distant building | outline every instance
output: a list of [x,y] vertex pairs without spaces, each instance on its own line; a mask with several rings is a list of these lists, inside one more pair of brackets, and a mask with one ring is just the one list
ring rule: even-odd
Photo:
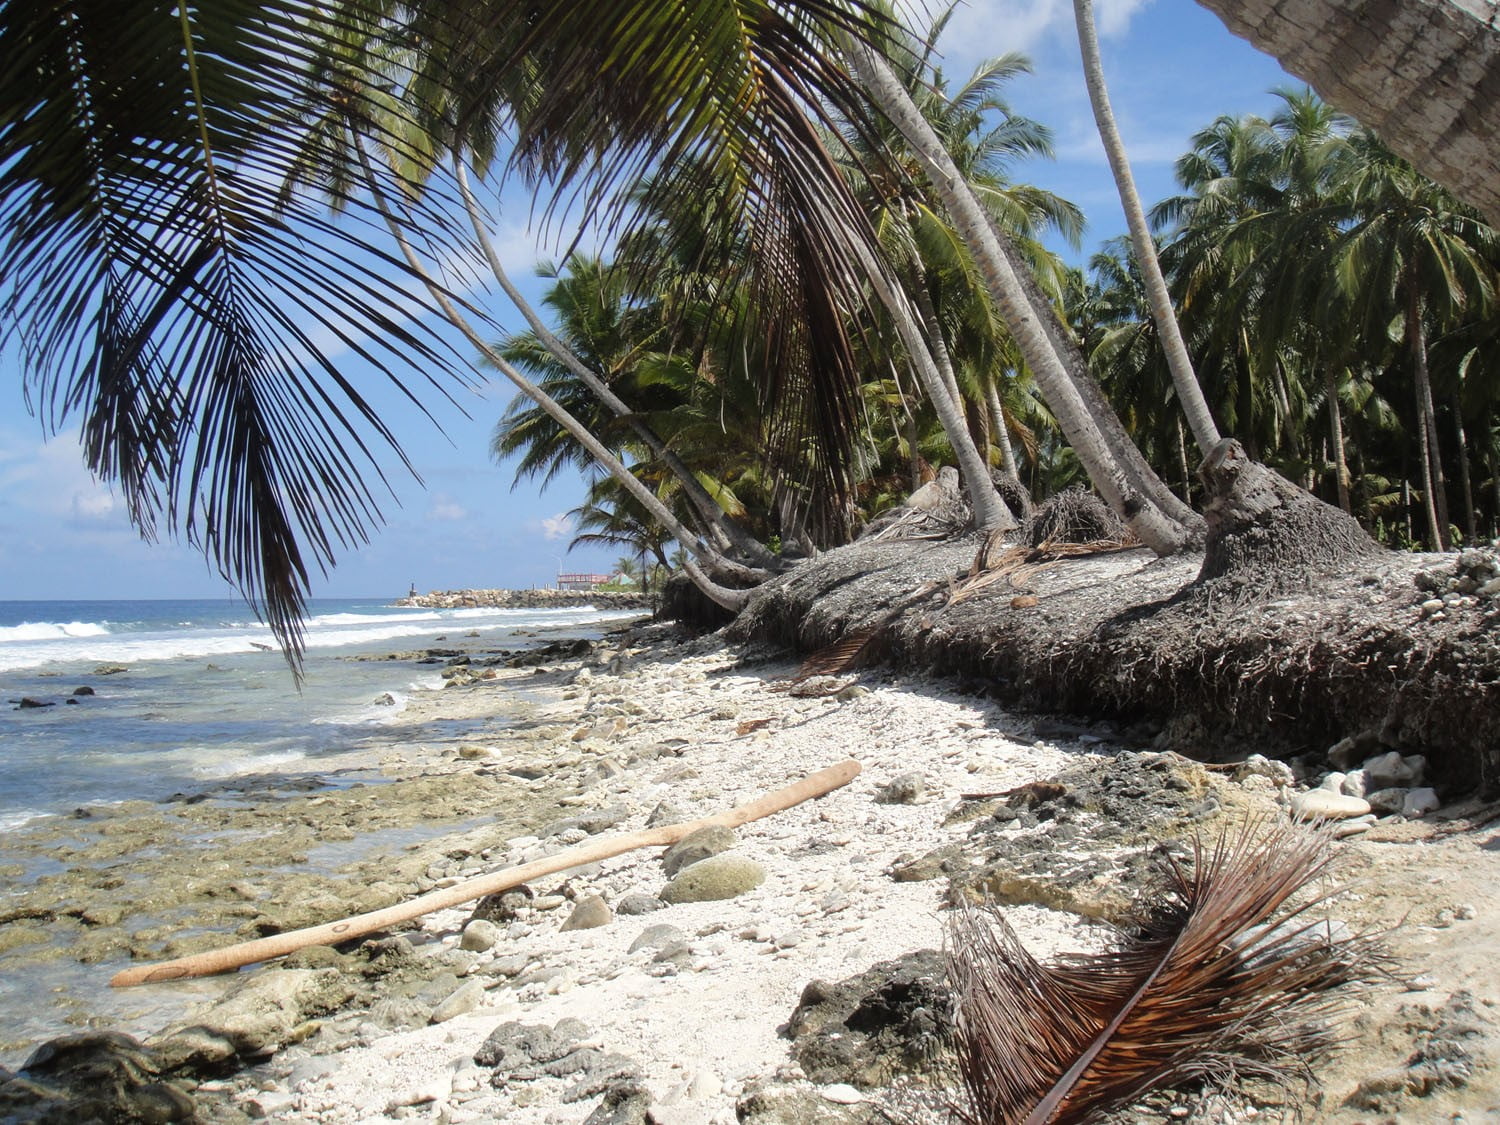
[[557,577],[557,588],[561,590],[588,591],[611,581],[612,576],[607,574],[574,573],[564,574],[559,573]]

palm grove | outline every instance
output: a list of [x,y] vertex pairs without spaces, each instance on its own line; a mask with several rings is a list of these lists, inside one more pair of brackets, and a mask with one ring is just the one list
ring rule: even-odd
[[[1145,545],[1164,555],[1205,541],[1211,558],[1233,526],[1194,480],[1196,463],[1270,465],[1289,504],[1323,498],[1313,522],[1344,544],[1360,538],[1351,516],[1387,543],[1441,545],[1494,532],[1500,509],[1500,441],[1487,409],[1496,365],[1494,231],[1478,216],[1309,94],[1286,93],[1275,116],[1211,122],[1178,165],[1182,190],[1081,275],[1043,249],[1047,236],[1080,237],[1076,208],[1021,181],[1023,160],[1047,155],[1047,129],[1007,110],[1004,87],[1026,64],[1005,55],[960,80],[941,71],[932,29],[907,30],[881,7],[836,0],[718,0],[671,7],[648,3],[317,6],[293,0],[178,8],[9,1],[0,8],[0,43],[8,59],[0,147],[5,342],[23,357],[33,399],[51,426],[79,418],[89,467],[118,485],[141,532],[181,531],[248,592],[295,652],[308,582],[378,526],[393,435],[358,384],[324,355],[333,338],[423,409],[473,378],[473,360],[514,382],[520,396],[496,431],[496,451],[520,454],[523,475],[585,463],[599,470],[582,522],[665,563],[671,541],[695,584],[728,608],[798,556],[846,541],[943,464],[956,465],[975,525],[1011,529],[1035,501],[1085,479]],[[544,310],[527,306],[491,241],[497,184],[524,181],[547,220],[611,246],[608,262],[573,253],[553,269]],[[531,330],[499,339],[478,276],[520,308]],[[436,309],[465,343],[423,330],[413,309]],[[1092,93],[1106,140],[1112,128],[1102,82]],[[1092,15],[1078,0],[1080,37],[1089,58]]]

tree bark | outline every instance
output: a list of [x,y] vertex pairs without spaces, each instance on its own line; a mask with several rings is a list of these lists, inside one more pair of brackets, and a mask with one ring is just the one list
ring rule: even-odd
[[1242,587],[1246,596],[1257,596],[1305,583],[1309,575],[1339,571],[1353,560],[1377,555],[1381,550],[1350,515],[1324,503],[1251,458],[1238,441],[1226,440],[1206,458],[1200,472],[1206,495],[1205,511],[1209,532],[1199,581],[1228,579]]
[[987,399],[992,421],[995,442],[1000,452],[1002,470],[1019,481],[1019,474],[1013,447],[1010,440],[1008,421],[1000,395],[992,378],[987,384]]
[[1445,489],[1427,358],[1425,327],[1420,298],[1414,284],[1407,283],[1406,337],[1413,354],[1415,394],[1417,402],[1419,434],[1426,494],[1424,499],[1434,550],[1447,551],[1450,547]]
[[1189,542],[1200,542],[1206,531],[1205,520],[1172,491],[1145,459],[1123,426],[1118,415],[1093,376],[1076,337],[1064,322],[1013,244],[992,223],[991,228],[1037,316],[1040,324],[1116,462],[1124,471],[1131,483],[1171,520],[1185,528]]
[[1454,393],[1451,401],[1456,429],[1461,488],[1464,507],[1462,517],[1464,530],[1467,540],[1471,543],[1477,539],[1477,522],[1469,460],[1467,438],[1463,422],[1461,397]]
[[1494,142],[1500,131],[1500,23],[1489,0],[1315,0],[1293,5],[1276,0],[1200,0],[1236,34],[1277,58],[1287,70],[1313,85],[1322,97],[1375,131],[1390,148],[1483,212],[1492,223],[1500,222],[1500,148]]
[[1072,0],[1086,84],[1098,129],[1126,217],[1151,312],[1179,401],[1201,454],[1205,455],[1222,440],[1193,369],[1155,249],[1154,241],[1135,185],[1125,149],[1112,112],[1105,81],[1092,8],[1092,0]]
[[1162,556],[1179,551],[1188,539],[1184,528],[1164,515],[1143,493],[1133,486],[1106,443],[1054,349],[994,233],[987,216],[940,141],[887,64],[864,45],[854,44],[849,49],[853,69],[873,101],[900,131],[928,173],[957,230],[978,265],[995,306],[1010,331],[1059,424],[1099,492],[1147,546]]
[[1352,514],[1350,491],[1350,477],[1345,450],[1342,420],[1338,396],[1338,383],[1334,371],[1330,368],[1325,370],[1325,386],[1329,409],[1330,434],[1339,505],[1342,510]]

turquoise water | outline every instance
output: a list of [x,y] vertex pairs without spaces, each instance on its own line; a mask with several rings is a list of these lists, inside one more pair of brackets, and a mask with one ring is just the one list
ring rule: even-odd
[[[521,647],[526,631],[559,626],[587,627],[624,614],[603,614],[588,608],[551,610],[493,609],[430,610],[393,608],[377,598],[314,601],[308,622],[305,676],[300,692],[265,626],[237,601],[120,601],[0,602],[0,831],[97,801],[156,800],[242,775],[296,766],[379,739],[385,725],[397,722],[409,693],[441,687],[440,665],[349,660],[352,655],[431,647]],[[52,704],[44,708],[16,709],[23,696]],[[377,706],[374,700],[389,692],[397,705]],[[93,695],[73,695],[80,686],[93,689]],[[108,665],[127,669],[106,675]]]

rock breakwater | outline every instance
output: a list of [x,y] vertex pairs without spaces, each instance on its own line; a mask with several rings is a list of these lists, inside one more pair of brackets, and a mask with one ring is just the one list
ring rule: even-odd
[[471,589],[436,591],[396,599],[393,605],[403,608],[448,609],[471,608],[562,608],[592,606],[598,608],[651,610],[655,608],[655,597],[637,592],[619,591],[582,591],[547,588],[518,589]]

